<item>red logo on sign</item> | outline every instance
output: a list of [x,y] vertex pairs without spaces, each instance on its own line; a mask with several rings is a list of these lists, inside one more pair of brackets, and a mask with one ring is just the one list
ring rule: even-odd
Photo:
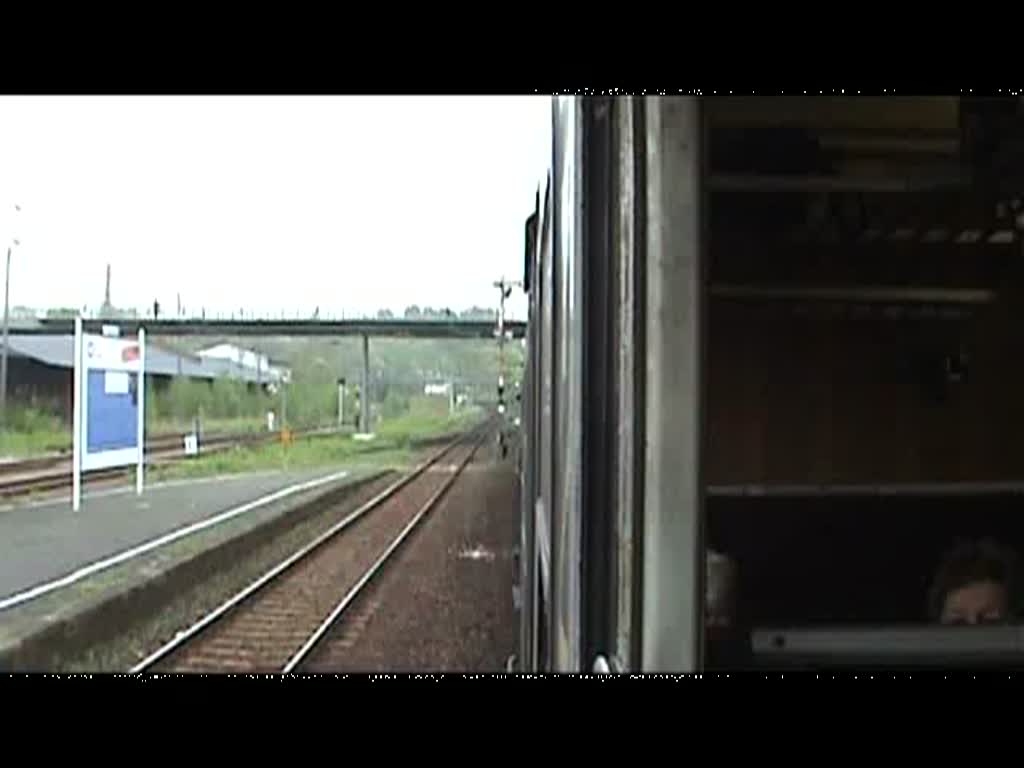
[[122,351],[122,362],[131,362],[139,359],[139,346],[133,346],[125,347]]

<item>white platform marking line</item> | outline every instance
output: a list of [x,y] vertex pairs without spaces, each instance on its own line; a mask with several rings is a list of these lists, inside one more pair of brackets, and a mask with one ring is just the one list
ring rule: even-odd
[[[230,482],[268,477],[279,473],[275,471],[262,471],[251,473],[238,473],[200,478],[186,478],[155,483],[147,486],[147,491],[153,491],[190,485],[199,485],[217,482]],[[51,506],[61,506],[70,504],[71,496],[63,497],[54,497],[47,499],[22,503],[14,503],[0,506],[0,511],[5,512]],[[131,494],[135,495],[135,486],[118,487],[102,491],[83,492],[82,497],[83,502],[92,499],[106,498]]]
[[210,518],[186,526],[132,548],[123,552],[85,566],[59,579],[44,583],[0,600],[0,611],[4,610],[73,584],[87,577],[187,536],[231,519],[252,510],[291,495],[346,477],[350,472],[344,471],[287,487]]

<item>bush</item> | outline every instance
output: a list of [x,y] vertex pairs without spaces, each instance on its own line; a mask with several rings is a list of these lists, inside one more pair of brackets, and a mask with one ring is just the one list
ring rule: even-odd
[[9,429],[14,432],[27,433],[55,433],[65,431],[66,427],[60,416],[34,408],[22,407],[9,407],[7,419]]
[[410,405],[410,401],[408,397],[404,397],[392,391],[384,401],[381,407],[382,419],[394,419],[409,411]]
[[6,416],[7,422],[5,427],[0,429],[0,456],[26,457],[54,451],[71,449],[71,432],[61,416],[40,409],[9,404]]
[[241,422],[240,426],[250,421],[253,425],[262,423],[265,412],[274,407],[274,400],[260,389],[250,390],[245,382],[228,379],[217,379],[212,382],[184,379],[173,379],[168,387],[160,391],[149,389],[152,394],[147,396],[146,416],[148,425],[172,425],[176,428],[185,429],[190,427],[198,414],[204,423],[220,421]]

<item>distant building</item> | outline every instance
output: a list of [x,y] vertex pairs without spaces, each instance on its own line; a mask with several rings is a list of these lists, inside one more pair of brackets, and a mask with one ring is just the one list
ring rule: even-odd
[[265,380],[269,383],[289,382],[291,378],[291,372],[286,368],[273,364],[269,357],[252,350],[248,350],[231,344],[223,343],[201,350],[197,354],[205,360],[217,360],[227,362],[250,374],[255,374],[261,380]]

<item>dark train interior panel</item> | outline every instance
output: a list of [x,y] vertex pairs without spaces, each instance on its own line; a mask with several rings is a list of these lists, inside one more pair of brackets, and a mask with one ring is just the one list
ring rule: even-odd
[[923,621],[927,584],[941,554],[959,537],[990,534],[1024,552],[1024,312],[1021,234],[1024,230],[1024,112],[1018,99],[902,98],[775,99],[711,99],[706,104],[707,305],[705,466],[708,545],[736,557],[741,575],[741,603],[751,623]]

